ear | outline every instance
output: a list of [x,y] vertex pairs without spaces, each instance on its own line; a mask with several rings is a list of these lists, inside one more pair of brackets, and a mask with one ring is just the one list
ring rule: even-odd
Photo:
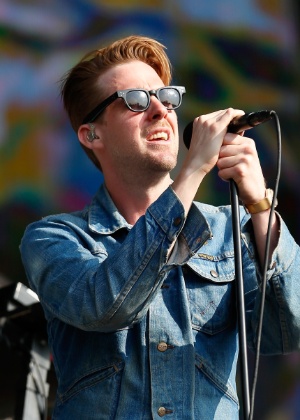
[[78,132],[77,131],[79,141],[86,147],[90,149],[94,148],[93,142],[100,139],[96,132],[96,128],[94,124],[88,123],[90,124],[84,124],[79,127]]

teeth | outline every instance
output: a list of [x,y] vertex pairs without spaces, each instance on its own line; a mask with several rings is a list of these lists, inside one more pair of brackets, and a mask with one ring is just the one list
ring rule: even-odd
[[161,139],[168,140],[168,136],[166,132],[159,132],[149,137],[149,140]]

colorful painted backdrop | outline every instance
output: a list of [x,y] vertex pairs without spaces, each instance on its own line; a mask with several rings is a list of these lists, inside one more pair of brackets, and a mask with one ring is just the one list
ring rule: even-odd
[[[25,227],[29,222],[52,212],[69,211],[82,207],[97,189],[102,177],[84,155],[63,111],[59,96],[59,81],[63,74],[88,51],[125,35],[140,34],[154,37],[166,45],[174,68],[174,83],[186,86],[187,93],[179,113],[181,133],[187,123],[196,115],[231,106],[250,111],[273,108],[279,115],[282,129],[283,153],[282,174],[279,195],[279,209],[299,243],[300,229],[297,218],[299,205],[300,157],[299,128],[299,94],[298,71],[299,58],[298,7],[296,0],[220,0],[205,1],[193,0],[69,0],[2,0],[0,7],[0,127],[0,275],[12,282],[26,281],[19,257],[18,246]],[[297,391],[299,387],[299,357],[293,356],[276,360],[276,370],[271,366],[273,358],[263,365],[267,386],[272,392],[265,395],[264,378],[260,383],[263,396],[258,396],[259,419],[292,419],[300,418]],[[251,131],[251,135],[255,138],[267,180],[270,186],[274,185],[277,147],[274,125],[269,122]],[[200,200],[216,204],[229,202],[228,185],[220,180],[214,171],[208,177],[198,194]],[[182,146],[181,157],[186,152]]]

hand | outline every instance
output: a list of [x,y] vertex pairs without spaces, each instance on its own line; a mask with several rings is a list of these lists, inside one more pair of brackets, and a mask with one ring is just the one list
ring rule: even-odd
[[227,133],[224,138],[220,151],[217,163],[220,177],[225,180],[233,179],[237,185],[240,198],[245,205],[258,202],[265,197],[265,183],[255,144],[255,142],[250,138],[235,134]]
[[[222,147],[229,123],[236,116],[245,114],[240,110],[230,109],[215,112],[198,117],[194,120],[193,127],[193,132],[189,150],[181,168],[174,181],[172,187],[184,206],[186,215],[202,181],[208,172],[215,166],[219,159],[220,149]],[[226,179],[226,174],[223,175]],[[231,173],[228,178],[231,178]]]
[[244,111],[239,110],[230,109],[217,111],[212,113],[196,117],[193,123],[193,132],[186,164],[189,167],[194,170],[201,170],[206,175],[216,164],[218,160],[220,148],[222,145],[225,134],[226,134],[228,125],[233,118],[239,115],[243,115]]

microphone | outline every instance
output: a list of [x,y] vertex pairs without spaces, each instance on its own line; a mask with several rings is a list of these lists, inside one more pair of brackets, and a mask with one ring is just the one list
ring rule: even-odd
[[[237,134],[254,127],[271,119],[274,111],[263,110],[261,111],[247,113],[241,116],[238,116],[233,119],[228,126],[227,131],[228,132]],[[190,122],[185,128],[183,134],[183,138],[185,146],[189,149],[190,144],[192,135],[193,127],[193,122]]]

